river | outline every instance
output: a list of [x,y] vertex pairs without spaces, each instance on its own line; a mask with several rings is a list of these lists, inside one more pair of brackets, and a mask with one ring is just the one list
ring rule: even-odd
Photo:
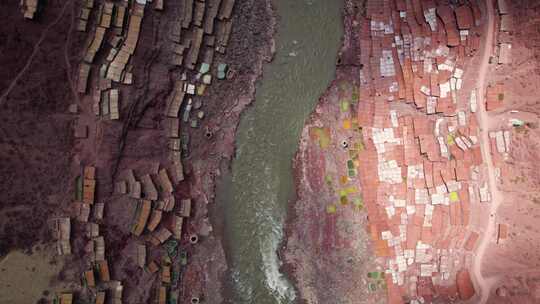
[[283,235],[283,225],[286,215],[288,202],[295,197],[292,173],[292,159],[297,149],[299,137],[305,121],[317,102],[335,75],[335,61],[342,34],[341,12],[343,3],[339,0],[275,0],[275,7],[279,16],[276,40],[276,53],[273,62],[265,66],[262,79],[258,85],[255,103],[243,114],[237,134],[237,146],[236,157],[233,161],[231,174],[224,177],[217,191],[217,199],[224,213],[225,244],[230,270],[230,302],[235,304],[252,303],[265,304],[292,303],[295,297],[294,290],[285,276],[279,272],[280,262],[276,253]]

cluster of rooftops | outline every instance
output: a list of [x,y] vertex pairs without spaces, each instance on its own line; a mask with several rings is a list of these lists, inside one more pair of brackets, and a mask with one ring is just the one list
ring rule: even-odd
[[[182,133],[182,140],[180,140],[179,126],[181,121],[188,124],[194,128],[198,127],[201,120],[206,116],[201,108],[203,104],[202,99],[208,86],[212,83],[214,76],[221,80],[230,75],[228,65],[222,62],[217,63],[217,71],[214,62],[215,52],[222,54],[226,51],[232,27],[231,15],[235,0],[210,0],[204,1],[184,0],[179,18],[172,22],[168,37],[171,51],[170,64],[179,67],[183,66],[185,70],[179,79],[175,80],[171,94],[167,97],[167,105],[165,114],[171,148],[174,160],[179,157],[180,150],[187,154],[187,145],[189,140],[186,133]],[[184,109],[182,114],[179,112]]]
[[[118,304],[122,303],[122,298],[123,286],[121,281],[111,279],[108,261],[106,257],[105,244],[105,239],[100,233],[100,223],[103,219],[104,204],[95,202],[96,186],[96,168],[92,166],[85,166],[82,171],[80,176],[76,178],[75,200],[73,204],[74,218],[83,225],[85,234],[85,239],[88,240],[84,250],[88,255],[88,269],[82,273],[82,280],[87,287],[95,291],[94,303],[99,304],[104,304],[106,297],[106,290],[109,290],[110,303]],[[71,248],[71,218],[67,217],[55,219],[55,230],[58,246],[58,255],[68,255],[72,253]],[[71,304],[73,301],[73,293],[66,292],[59,295],[59,302],[62,304]]]
[[34,19],[34,17],[38,9],[39,4],[39,0],[20,0],[20,4],[22,12],[23,12],[24,18],[29,19]]
[[[359,170],[364,202],[368,215],[370,233],[375,253],[385,270],[389,303],[428,303],[436,296],[470,298],[475,293],[467,269],[471,252],[475,247],[480,234],[469,227],[471,205],[490,202],[489,188],[482,177],[482,156],[478,139],[478,125],[473,114],[477,107],[477,91],[464,83],[464,68],[468,61],[467,57],[474,54],[479,47],[480,36],[475,31],[483,16],[475,1],[467,1],[461,5],[445,4],[437,5],[435,1],[394,1],[368,0],[366,6],[367,18],[359,19],[358,36],[362,50],[359,60],[362,67],[360,74],[360,89],[357,121],[366,144]],[[458,98],[462,89],[470,90],[468,99]],[[494,84],[488,91],[501,88]],[[400,103],[409,104],[413,107],[403,107]],[[505,225],[502,236],[506,237]]]
[[[206,1],[182,0],[180,6],[179,18],[172,22],[166,37],[168,43],[165,48],[168,52],[171,66],[179,66],[185,69],[173,87],[173,91],[167,101],[166,124],[169,129],[172,140],[171,147],[180,147],[180,141],[178,133],[180,122],[178,118],[181,107],[185,108],[181,119],[195,129],[206,115],[201,108],[203,104],[202,99],[208,86],[212,83],[213,77],[224,79],[232,75],[227,64],[222,62],[214,64],[215,51],[223,55],[227,47],[232,27],[231,15],[235,0],[210,0]],[[96,61],[101,61],[99,69],[97,82],[93,87],[93,111],[95,115],[114,120],[120,119],[122,89],[117,84],[129,85],[133,83],[133,56],[139,39],[146,1],[127,1],[115,2],[105,1],[101,4],[97,4],[92,0],[86,0],[81,10],[78,27],[79,31],[86,31],[93,11],[97,7],[96,27],[85,54],[84,59],[79,68],[78,87],[79,94],[86,94],[92,81],[91,72]],[[76,130],[76,138],[86,138],[88,133],[87,126],[79,125]],[[165,1],[154,1],[153,8],[158,11],[167,10]],[[96,55],[102,49],[109,54],[103,59],[97,59]],[[184,137],[182,148],[186,153],[189,139]],[[183,105],[185,96],[187,103]],[[183,137],[189,136],[184,132]]]
[[[363,158],[367,161],[360,174],[363,188],[368,189],[364,193],[364,201],[369,217],[369,229],[374,245],[376,255],[386,259],[386,271],[391,281],[389,291],[398,290],[415,299],[425,299],[432,295],[429,288],[421,289],[418,285],[418,280],[428,280],[438,285],[452,285],[455,280],[455,272],[464,266],[460,250],[464,249],[470,251],[474,249],[478,235],[475,231],[469,229],[471,203],[483,201],[488,202],[487,187],[481,180],[479,166],[483,163],[478,144],[472,144],[476,136],[476,127],[459,126],[457,122],[445,118],[438,120],[441,126],[437,127],[437,121],[424,116],[408,115],[399,117],[396,124],[391,124],[392,110],[377,110],[382,124],[360,122],[364,138],[369,138]],[[472,142],[469,149],[465,144],[463,149],[456,144],[456,138]],[[396,298],[401,299],[400,293]]]
[[[159,272],[161,280],[155,294],[157,303],[164,303],[166,299],[178,299],[178,293],[176,287],[179,269],[179,265],[171,262],[165,263],[160,263],[153,260],[148,263],[146,242],[153,247],[165,246],[164,248],[176,247],[182,238],[184,222],[191,216],[191,209],[192,203],[190,199],[184,199],[176,204],[174,193],[174,185],[181,181],[177,178],[170,178],[168,172],[165,167],[150,173],[143,174],[136,178],[133,170],[127,170],[124,175],[124,179],[117,181],[115,185],[115,192],[122,195],[126,195],[136,200],[137,206],[131,229],[132,234],[142,241],[137,244],[135,253],[138,266],[152,273]],[[188,241],[193,244],[197,243],[199,237],[195,234],[191,234]],[[198,297],[194,296],[192,300],[196,302]],[[169,294],[168,286],[171,290]]]
[[[455,13],[449,5],[435,6],[434,1],[430,4],[426,2],[412,1],[408,11],[405,1],[396,1],[396,13],[382,1],[368,1],[368,9],[371,19],[366,19],[360,33],[359,41],[370,41],[371,52],[361,52],[360,59],[373,67],[368,75],[364,68],[359,78],[364,83],[370,78],[375,79],[373,84],[369,89],[374,90],[381,99],[390,100],[406,100],[429,114],[440,112],[450,114],[454,113],[457,94],[463,84],[463,62],[466,56],[478,49],[480,37],[470,29],[482,18],[477,5],[457,7]],[[453,37],[446,33],[455,33]]]
[[111,86],[113,82],[128,85],[133,84],[133,77],[131,59],[136,49],[139,37],[145,6],[136,2],[123,1],[118,3],[106,1],[99,5],[94,4],[94,0],[86,0],[81,10],[77,29],[85,32],[93,9],[97,6],[97,17],[95,30],[89,44],[83,61],[80,65],[77,88],[79,93],[86,94],[91,78],[92,65],[96,60],[96,56],[103,47],[106,38],[111,47],[104,61],[100,66],[98,74],[98,82],[93,93],[93,110],[96,115],[108,117],[112,120],[118,120],[120,116],[120,90]]
[[[168,262],[154,260],[148,261],[152,248],[163,248],[172,254],[182,239],[182,228],[191,214],[191,199],[186,199],[176,202],[173,194],[175,185],[184,180],[182,154],[187,152],[187,139],[180,135],[180,121],[195,127],[204,116],[204,112],[200,110],[206,86],[211,84],[214,71],[218,79],[226,79],[228,70],[227,64],[219,63],[216,70],[212,68],[214,52],[224,53],[229,39],[232,24],[231,15],[235,0],[182,0],[180,16],[172,25],[168,37],[171,56],[170,65],[183,66],[186,70],[176,82],[166,101],[165,119],[168,142],[169,160],[167,167],[153,166],[151,172],[136,175],[133,170],[127,170],[122,179],[115,182],[115,193],[129,197],[135,201],[136,210],[131,229],[131,233],[137,241],[134,257],[139,267],[151,273],[159,272],[160,280],[155,293],[155,303],[177,303],[179,291],[177,284],[181,265],[174,261],[180,259],[185,266],[186,256],[171,256]],[[80,67],[78,81],[78,93],[87,94],[91,80],[91,71],[96,63],[100,66],[96,85],[92,86],[93,94],[93,110],[96,115],[106,116],[113,120],[120,119],[120,95],[123,88],[117,84],[128,85],[133,83],[133,57],[138,41],[145,9],[149,1],[104,1],[100,4],[92,0],[85,0],[78,21],[78,30],[86,32],[93,10],[97,10],[96,26]],[[88,165],[77,181],[76,220],[85,224],[88,243],[85,249],[90,258],[91,267],[83,273],[83,280],[88,288],[96,291],[95,304],[105,301],[106,290],[110,291],[113,303],[121,303],[123,286],[120,281],[111,280],[106,254],[104,237],[100,235],[99,223],[103,218],[104,204],[100,202],[93,203],[96,184],[94,167]],[[62,218],[57,221],[59,254],[71,254],[70,244],[71,218]],[[154,0],[151,6],[159,12],[168,8],[164,0]],[[79,125],[75,131],[77,138],[87,138],[88,127]],[[198,242],[198,236],[194,234],[188,237],[188,241],[194,244]],[[97,57],[98,52],[108,48],[108,55]],[[199,302],[198,295],[192,295],[191,303]],[[186,98],[183,114],[180,112]],[[195,112],[194,118],[190,118],[190,112]]]
[[[175,204],[174,185],[179,181],[171,180],[166,168],[160,168],[154,172],[143,174],[136,178],[133,170],[126,170],[123,179],[115,183],[115,194],[130,196],[136,205],[131,231],[137,240],[133,257],[139,267],[151,273],[159,272],[161,282],[156,293],[160,303],[164,303],[164,299],[178,299],[178,290],[173,290],[169,293],[166,286],[177,286],[173,279],[177,279],[179,265],[147,260],[147,244],[153,247],[163,246],[166,241],[165,247],[176,247],[182,238],[182,228],[186,219],[191,216],[191,199],[182,199],[179,204]],[[88,259],[89,268],[82,273],[82,280],[85,286],[95,292],[94,303],[99,304],[105,303],[106,297],[111,299],[111,303],[117,304],[122,303],[123,286],[121,281],[114,280],[109,269],[109,262],[106,256],[106,246],[105,239],[100,233],[100,224],[103,219],[104,203],[95,202],[96,184],[96,168],[92,166],[85,166],[81,175],[76,180],[76,198],[73,204],[74,214],[74,219],[84,225],[86,244],[84,250]],[[71,220],[68,216],[54,220],[54,229],[59,255],[71,255]],[[60,303],[70,303],[73,298],[73,293],[64,293],[59,296]],[[189,240],[192,244],[197,243],[198,239],[197,235],[190,235]],[[194,296],[193,300],[197,302],[198,298]],[[172,278],[171,273],[175,274]]]

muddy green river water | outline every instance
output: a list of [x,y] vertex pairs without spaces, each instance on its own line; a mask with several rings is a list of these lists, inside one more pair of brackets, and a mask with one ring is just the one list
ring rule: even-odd
[[228,260],[231,268],[231,304],[256,303],[261,304],[292,303],[296,296],[289,280],[279,271],[280,263],[276,251],[282,239],[288,201],[295,198],[292,174],[292,159],[297,148],[300,133],[306,119],[334,76],[335,70],[335,61],[342,34],[341,10],[343,4],[341,0],[275,0],[278,16],[278,32],[276,38],[276,54],[273,62],[265,66],[262,79],[257,87],[255,104],[244,113],[237,134],[237,153],[232,165],[232,174],[225,178],[218,190],[218,202],[222,204],[225,217],[225,240]]

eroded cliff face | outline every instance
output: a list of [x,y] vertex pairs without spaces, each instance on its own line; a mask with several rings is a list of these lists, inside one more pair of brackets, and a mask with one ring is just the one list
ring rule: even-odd
[[483,40],[487,21],[483,4],[475,1],[454,4],[432,1],[347,1],[344,16],[345,35],[338,62],[336,79],[325,93],[304,129],[295,161],[296,182],[298,199],[291,207],[284,253],[286,267],[295,281],[301,298],[305,303],[416,303],[423,302],[432,303],[477,300],[482,278],[475,278],[473,258],[486,229],[485,188],[489,174],[482,152],[486,143],[482,141],[477,110],[482,107],[483,91],[476,94],[476,89],[485,85],[479,78],[480,68],[489,58]]

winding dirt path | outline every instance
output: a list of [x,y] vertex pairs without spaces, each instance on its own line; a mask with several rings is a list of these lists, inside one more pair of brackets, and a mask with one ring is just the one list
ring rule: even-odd
[[77,13],[77,7],[73,1],[72,3],[70,18],[70,24],[68,32],[66,36],[66,42],[64,45],[64,58],[66,66],[66,75],[76,104],[80,106],[81,104],[77,90],[77,88],[74,82],[72,74],[72,67],[71,62],[69,57],[70,51],[71,40],[76,19]]
[[495,231],[495,215],[502,200],[502,195],[497,186],[495,170],[490,149],[490,142],[488,134],[490,123],[490,118],[486,110],[484,99],[486,86],[486,76],[488,72],[489,64],[489,59],[492,53],[494,34],[494,10],[492,1],[486,0],[487,10],[487,23],[486,36],[477,83],[478,96],[481,96],[478,109],[477,116],[480,128],[480,137],[481,149],[484,161],[487,166],[487,176],[489,188],[491,192],[491,201],[489,206],[488,221],[480,240],[473,263],[473,274],[480,288],[480,292],[481,298],[478,303],[483,304],[487,303],[491,290],[497,279],[496,277],[486,278],[482,273],[482,262],[491,238]]
[[17,83],[24,74],[30,67],[32,63],[34,58],[38,53],[40,49],[41,44],[47,36],[51,28],[52,28],[61,21],[65,14],[66,8],[74,1],[66,1],[59,14],[57,18],[44,29],[40,37],[40,38],[34,46],[33,50],[25,65],[12,81],[5,91],[0,97],[0,105],[6,101],[8,96],[15,87]]

